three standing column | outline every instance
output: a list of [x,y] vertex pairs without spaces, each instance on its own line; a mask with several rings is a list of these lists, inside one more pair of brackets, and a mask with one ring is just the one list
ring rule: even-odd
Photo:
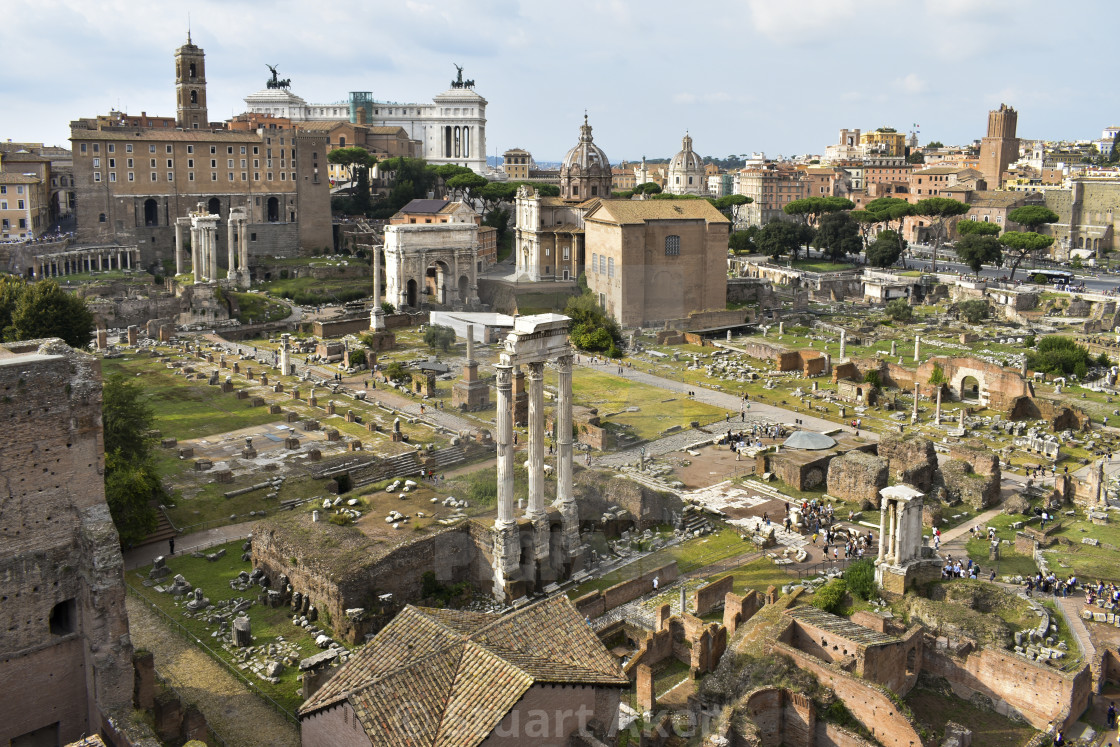
[[497,524],[500,529],[514,524],[514,453],[512,439],[513,424],[512,419],[512,382],[513,366],[504,363],[495,366],[495,378],[497,394],[497,489],[498,511]]

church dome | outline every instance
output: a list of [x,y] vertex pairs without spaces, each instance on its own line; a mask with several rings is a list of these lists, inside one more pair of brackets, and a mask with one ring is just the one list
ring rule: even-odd
[[692,144],[692,138],[686,133],[682,141],[682,150],[675,155],[670,163],[669,169],[685,171],[703,171],[704,166],[701,157],[693,151]]
[[580,139],[577,145],[567,152],[560,168],[560,195],[562,199],[573,200],[583,200],[596,197],[607,197],[611,196],[612,171],[609,159],[601,148],[593,143],[592,130],[585,113],[585,120],[580,129]]
[[585,123],[580,127],[581,133],[579,143],[568,151],[562,163],[562,171],[569,170],[575,168],[584,173],[590,172],[596,169],[610,170],[609,160],[603,150],[593,142],[591,126],[587,123],[587,115],[585,115]]

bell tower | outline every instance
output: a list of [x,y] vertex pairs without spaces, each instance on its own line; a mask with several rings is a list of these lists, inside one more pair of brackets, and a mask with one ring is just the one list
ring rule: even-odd
[[177,126],[186,129],[207,129],[209,125],[206,100],[205,64],[203,50],[192,43],[189,31],[187,42],[175,51]]

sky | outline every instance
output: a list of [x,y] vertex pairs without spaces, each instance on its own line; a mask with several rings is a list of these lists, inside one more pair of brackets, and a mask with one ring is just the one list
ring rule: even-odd
[[448,88],[458,63],[487,101],[487,155],[525,147],[540,161],[558,161],[576,142],[585,109],[597,142],[612,161],[672,156],[687,129],[698,153],[719,157],[762,151],[769,157],[823,152],[842,128],[919,130],[919,142],[967,143],[984,135],[987,111],[1004,102],[1018,109],[1020,138],[1098,139],[1104,126],[1120,123],[1120,94],[1112,62],[1115,4],[1109,0],[731,0],[393,0],[332,0],[325,2],[194,0],[188,4],[131,0],[4,0],[0,46],[10,64],[0,82],[0,138],[68,146],[69,121],[115,110],[174,116],[173,52],[186,38],[188,19],[194,43],[205,49],[210,120],[226,119],[244,110],[244,96],[264,87],[270,63],[292,82],[290,90],[312,103],[344,100],[351,90],[371,91],[377,100],[424,102]]

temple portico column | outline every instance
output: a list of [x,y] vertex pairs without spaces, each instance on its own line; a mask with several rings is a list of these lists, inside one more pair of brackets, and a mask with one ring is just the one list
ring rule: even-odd
[[183,245],[182,224],[176,219],[175,226],[175,271],[177,276],[183,274]]
[[529,494],[527,517],[535,522],[545,515],[544,500],[544,443],[543,362],[533,362],[528,364],[529,395],[528,410],[528,490]]
[[[376,332],[383,331],[385,327],[384,316],[384,312],[381,307],[381,294],[380,290],[381,278],[380,258],[378,249],[375,245],[372,249],[373,293],[373,306],[371,310],[371,329]],[[468,325],[468,348],[470,344],[469,332],[470,328]]]
[[497,396],[496,412],[497,416],[497,493],[498,511],[496,525],[499,529],[511,526],[514,522],[514,456],[512,438],[513,422],[512,403],[512,384],[513,366],[504,362],[495,366],[495,377]]
[[242,217],[238,222],[238,243],[240,255],[239,269],[245,273],[245,280],[247,284],[249,280],[248,268],[249,261],[249,255],[247,239],[247,221]]
[[557,357],[558,379],[558,394],[555,421],[558,452],[557,461],[557,502],[561,511],[563,536],[566,553],[566,561],[570,563],[571,572],[582,570],[583,560],[580,552],[579,521],[578,507],[572,491],[573,459],[572,415],[572,367],[573,359],[571,353]]
[[201,233],[196,225],[191,225],[190,231],[192,258],[192,270],[195,283],[200,283],[202,279],[202,244]]
[[878,557],[881,562],[886,562],[888,546],[888,528],[889,524],[888,511],[888,503],[887,499],[883,498],[881,503],[880,512],[880,526],[879,549]]
[[888,555],[892,564],[897,563],[897,540],[896,542],[898,511],[896,501],[891,501],[888,509],[889,517],[890,534],[889,538]]
[[227,260],[228,264],[227,271],[227,278],[232,279],[236,279],[236,256],[235,251],[236,243],[235,241],[236,223],[232,215],[227,223]]
[[208,239],[208,250],[210,262],[209,266],[210,270],[209,275],[209,280],[214,281],[218,280],[218,265],[217,254],[218,248],[217,221],[211,221],[207,227]]

